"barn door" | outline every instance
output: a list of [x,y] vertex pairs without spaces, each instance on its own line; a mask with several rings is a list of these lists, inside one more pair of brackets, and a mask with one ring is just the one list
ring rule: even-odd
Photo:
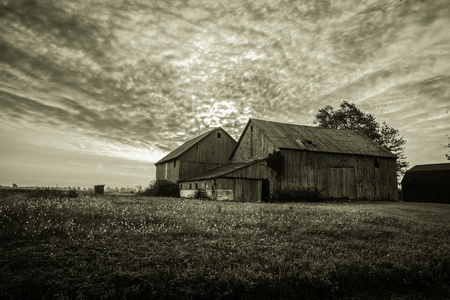
[[270,200],[270,188],[269,181],[267,180],[262,180],[262,185],[261,198],[261,202],[269,202]]
[[354,170],[353,168],[329,168],[328,175],[328,196],[331,198],[345,198],[352,199],[356,198],[356,184]]
[[243,184],[242,180],[238,179],[235,179],[234,182],[234,193],[233,197],[234,201],[243,201]]

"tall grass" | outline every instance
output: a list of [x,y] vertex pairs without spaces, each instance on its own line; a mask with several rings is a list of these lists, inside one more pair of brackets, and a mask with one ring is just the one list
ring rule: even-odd
[[76,199],[27,199],[19,195],[0,200],[0,298],[12,299],[43,298],[197,298],[258,298],[353,299],[380,298],[391,299],[430,298],[445,299],[449,292],[450,266],[450,205],[407,203],[334,203],[265,204],[221,202],[167,198],[123,197],[97,197],[81,196]]

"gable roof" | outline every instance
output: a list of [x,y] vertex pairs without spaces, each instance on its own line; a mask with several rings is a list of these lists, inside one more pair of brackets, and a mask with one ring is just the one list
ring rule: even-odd
[[386,149],[372,140],[363,133],[357,131],[325,128],[274,122],[256,119],[250,119],[235,149],[238,147],[245,132],[251,124],[258,127],[263,133],[277,148],[282,149],[304,150],[314,152],[340,153],[395,158],[397,157]]
[[205,171],[199,174],[189,178],[182,180],[180,180],[180,182],[189,181],[202,180],[207,179],[211,179],[219,177],[247,167],[262,161],[266,159],[259,159],[250,162],[246,162],[230,163],[226,164],[210,170]]
[[168,154],[157,162],[154,164],[157,165],[167,161],[177,158],[181,155],[187,151],[199,142],[206,138],[208,136],[216,131],[221,130],[227,135],[234,141],[234,140],[223,128],[219,127],[217,127],[194,138],[186,142]]
[[406,172],[402,180],[402,185],[405,184],[450,184],[450,163],[444,163],[438,164],[417,165],[412,168]]

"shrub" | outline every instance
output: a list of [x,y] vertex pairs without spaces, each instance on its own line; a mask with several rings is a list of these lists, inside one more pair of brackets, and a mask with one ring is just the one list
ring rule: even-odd
[[319,202],[324,200],[319,190],[315,188],[313,189],[299,189],[290,188],[286,189],[277,191],[272,194],[272,201],[275,202]]
[[180,191],[178,185],[178,184],[170,182],[166,180],[155,180],[157,181],[152,181],[149,185],[143,192],[139,193],[140,195],[151,196],[177,197],[180,197]]
[[67,192],[67,197],[70,198],[77,198],[79,194],[77,190],[74,188],[72,189],[71,187]]
[[196,190],[193,196],[194,199],[207,200],[211,200],[211,198],[209,197],[204,189],[196,189]]

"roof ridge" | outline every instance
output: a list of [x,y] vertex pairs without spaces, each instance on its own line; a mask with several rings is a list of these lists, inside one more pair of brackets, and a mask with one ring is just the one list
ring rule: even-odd
[[[388,157],[396,157],[395,155],[360,131],[356,130],[341,129],[286,123],[251,118],[244,130],[243,134],[247,131],[250,123],[258,127],[262,133],[276,148],[283,149],[288,149],[312,151],[317,152],[340,153],[366,155]],[[312,146],[302,149],[298,144],[297,139],[302,141],[305,140]]]
[[[179,146],[170,152],[168,154],[154,164],[156,165],[175,158],[179,156],[184,153],[190,149],[197,143],[201,141],[215,131],[219,129],[224,130],[222,131],[226,132],[223,128],[219,127],[215,127],[210,130],[205,132],[190,139],[183,143]],[[189,146],[184,149],[174,156],[173,155],[175,152],[184,146],[188,144],[188,143],[192,143],[193,144]]]
[[280,122],[268,120],[261,119],[255,118],[250,118],[250,120],[256,120],[256,121],[272,123],[284,125],[295,126],[313,128],[325,130],[336,130],[340,131],[344,130],[348,131],[363,132],[353,129],[347,129],[343,128],[343,129],[334,128],[322,127],[320,126],[306,125],[287,122]]

